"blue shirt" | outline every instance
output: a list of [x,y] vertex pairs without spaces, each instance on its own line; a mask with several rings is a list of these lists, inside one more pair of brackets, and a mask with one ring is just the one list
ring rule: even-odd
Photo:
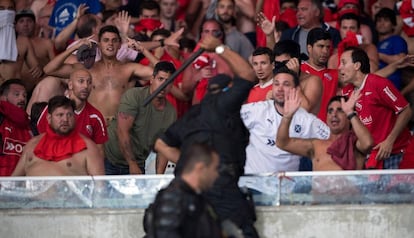
[[[393,35],[381,41],[377,44],[378,53],[382,53],[388,55],[396,55],[402,53],[408,54],[407,42],[401,37],[397,35]],[[396,70],[395,72],[388,77],[388,79],[392,81],[395,87],[400,90],[401,88],[401,72],[400,70]],[[379,68],[381,69],[388,65],[384,62],[380,60],[379,64]]]
[[58,0],[55,5],[52,12],[49,22],[50,26],[56,29],[55,36],[56,36],[67,26],[73,21],[76,16],[77,10],[80,4],[85,3],[89,8],[86,13],[98,14],[101,10],[101,5],[99,0]]

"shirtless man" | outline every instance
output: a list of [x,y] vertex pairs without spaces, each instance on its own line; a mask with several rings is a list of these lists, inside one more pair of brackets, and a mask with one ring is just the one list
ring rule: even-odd
[[[31,139],[24,148],[22,156],[13,173],[12,176],[70,176],[93,175],[104,175],[104,170],[103,157],[101,156],[95,143],[75,130],[75,118],[74,114],[75,106],[74,102],[64,96],[56,96],[51,99],[48,104],[48,121],[50,126],[46,132]],[[70,145],[72,146],[62,146],[62,144]]]
[[[92,76],[92,90],[90,95],[88,101],[101,112],[108,122],[114,119],[120,100],[122,94],[130,87],[129,80],[133,75],[145,79],[150,79],[153,69],[150,67],[135,63],[123,63],[116,59],[116,55],[122,44],[120,35],[118,30],[115,26],[109,25],[101,28],[99,32],[99,39],[98,46],[102,54],[102,59],[94,64],[89,71]],[[85,44],[91,45],[89,38],[82,40],[53,59],[49,64],[45,66],[44,70],[46,74],[69,79],[69,75],[76,69],[83,68],[83,65],[79,63],[73,64],[64,64],[65,59],[81,46]]]
[[[35,17],[34,13],[30,10],[23,10],[16,13],[15,22],[15,29],[18,36],[28,37],[33,47],[34,52],[37,59],[40,67],[45,66],[49,61],[55,57],[55,54],[52,41],[47,38],[41,38],[35,35],[35,28],[36,24]],[[25,82],[27,91],[31,92],[37,83],[39,82],[40,78],[35,78],[33,77],[27,64],[25,62],[22,72],[22,77]]]
[[[24,61],[29,67],[29,72],[32,74],[33,78],[37,78],[41,77],[43,73],[41,69],[38,65],[38,62],[35,55],[32,44],[28,38],[23,36],[18,36],[14,40],[14,34],[13,34],[3,36],[6,41],[15,41],[17,48],[17,59],[13,59],[0,61],[0,83],[12,78],[21,78],[21,71]],[[0,0],[0,14],[5,15],[11,14],[15,14],[15,2],[12,0]],[[8,17],[3,18],[12,22],[2,22],[1,24],[3,28],[8,27],[5,25],[14,23],[14,18]],[[2,42],[2,46],[0,49],[1,51],[5,50],[9,51],[11,44],[9,45]],[[5,34],[6,30],[4,28],[1,33]],[[4,46],[7,49],[3,49]]]
[[[373,145],[373,140],[371,135],[366,127],[362,123],[354,110],[354,106],[360,95],[358,91],[354,93],[350,96],[349,100],[345,102],[345,97],[341,96],[334,96],[330,101],[328,105],[327,124],[331,131],[330,136],[327,140],[293,138],[289,137],[289,127],[293,116],[300,106],[300,100],[295,89],[291,89],[285,95],[284,114],[277,133],[276,143],[278,147],[288,152],[311,158],[313,162],[313,171],[338,170],[349,170],[362,169],[367,153],[369,153]],[[340,141],[347,142],[352,135],[354,142],[350,146],[354,146],[353,153],[349,153],[349,148],[345,148],[348,152],[344,154],[337,151],[331,152],[331,145],[336,148],[340,147],[333,144]]]

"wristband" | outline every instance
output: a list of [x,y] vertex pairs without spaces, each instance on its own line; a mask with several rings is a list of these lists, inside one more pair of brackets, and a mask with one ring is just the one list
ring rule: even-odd
[[357,114],[354,110],[353,112],[347,115],[348,120],[350,120],[355,116],[357,116]]

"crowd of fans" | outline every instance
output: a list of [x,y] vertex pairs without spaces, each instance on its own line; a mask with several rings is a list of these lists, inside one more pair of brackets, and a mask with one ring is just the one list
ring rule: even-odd
[[[414,0],[157,0],[0,0],[0,133],[1,137],[0,176],[97,175],[145,174],[150,172],[164,173],[167,167],[177,165],[177,175],[187,181],[207,179],[195,171],[207,170],[210,175],[219,167],[218,178],[209,197],[220,218],[228,216],[249,237],[256,237],[252,213],[227,215],[227,206],[246,207],[246,200],[238,190],[237,179],[244,173],[274,173],[284,171],[317,170],[401,169],[414,167],[413,123],[414,85]],[[202,153],[189,156],[197,162],[184,162],[180,150],[190,149],[190,142],[203,143],[195,146]],[[204,191],[212,186],[215,178],[196,183],[195,190]],[[224,204],[222,191],[232,191],[230,196],[241,203]],[[175,75],[174,81],[166,86],[166,80]],[[214,156],[206,161],[196,156]],[[187,189],[181,180],[177,180],[181,189]],[[148,105],[143,103],[156,91]],[[210,166],[211,159],[220,165]],[[155,158],[156,163],[148,163]]]

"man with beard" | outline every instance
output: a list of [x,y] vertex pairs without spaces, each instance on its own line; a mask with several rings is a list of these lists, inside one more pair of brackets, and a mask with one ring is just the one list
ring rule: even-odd
[[307,48],[309,59],[307,62],[302,62],[301,67],[301,71],[309,74],[318,76],[322,81],[322,95],[320,103],[320,108],[318,114],[317,113],[318,118],[325,122],[326,119],[327,111],[327,105],[329,101],[333,96],[337,94],[338,88],[338,73],[336,69],[328,69],[327,64],[330,54],[332,45],[331,36],[328,32],[321,28],[315,28],[308,32],[307,41]]
[[[71,75],[68,84],[68,98],[74,101],[76,106],[75,110],[76,126],[76,130],[96,143],[103,158],[104,155],[103,145],[108,139],[108,137],[104,118],[100,112],[87,101],[92,88],[92,79],[91,75],[88,71],[81,69],[77,69]],[[47,115],[48,107],[46,107],[42,112],[37,122],[38,133],[42,133],[47,131],[48,124]]]
[[48,105],[48,118],[49,126],[45,132],[31,139],[25,146],[21,157],[12,176],[71,176],[94,175],[104,175],[104,170],[103,159],[95,143],[75,130],[75,103],[71,100],[64,96],[56,96],[49,100]]
[[[277,130],[285,114],[284,110],[285,96],[290,89],[296,89],[302,101],[304,96],[302,95],[297,74],[286,67],[282,67],[276,71],[273,80],[272,88],[273,100],[262,101],[243,105],[240,112],[243,122],[250,133],[249,143],[246,149],[246,158],[245,173],[249,174],[258,173],[274,173],[282,171],[299,171],[300,156],[295,155],[278,148],[275,141]],[[289,134],[293,137],[327,139],[329,136],[329,128],[313,114],[309,113],[301,107],[293,119],[294,121],[289,130]]]
[[176,113],[174,107],[167,101],[166,96],[172,87],[171,83],[155,97],[148,106],[144,106],[143,101],[151,94],[175,72],[175,67],[171,62],[161,61],[155,65],[153,75],[150,81],[150,86],[129,89],[122,95],[116,118],[111,123],[108,128],[109,140],[105,145],[105,170],[107,175],[138,174],[145,174],[145,161],[151,151],[157,136],[164,132],[176,119]]
[[216,19],[221,22],[225,30],[225,42],[232,50],[236,52],[240,55],[247,60],[251,54],[253,52],[254,48],[248,38],[244,34],[237,30],[235,23],[235,0],[218,0],[215,12]]
[[29,118],[25,111],[27,93],[23,81],[19,79],[10,79],[2,84],[0,87],[0,138],[1,142],[0,153],[0,176],[10,176],[17,165],[23,149],[27,141],[29,141],[32,136],[30,129]]

